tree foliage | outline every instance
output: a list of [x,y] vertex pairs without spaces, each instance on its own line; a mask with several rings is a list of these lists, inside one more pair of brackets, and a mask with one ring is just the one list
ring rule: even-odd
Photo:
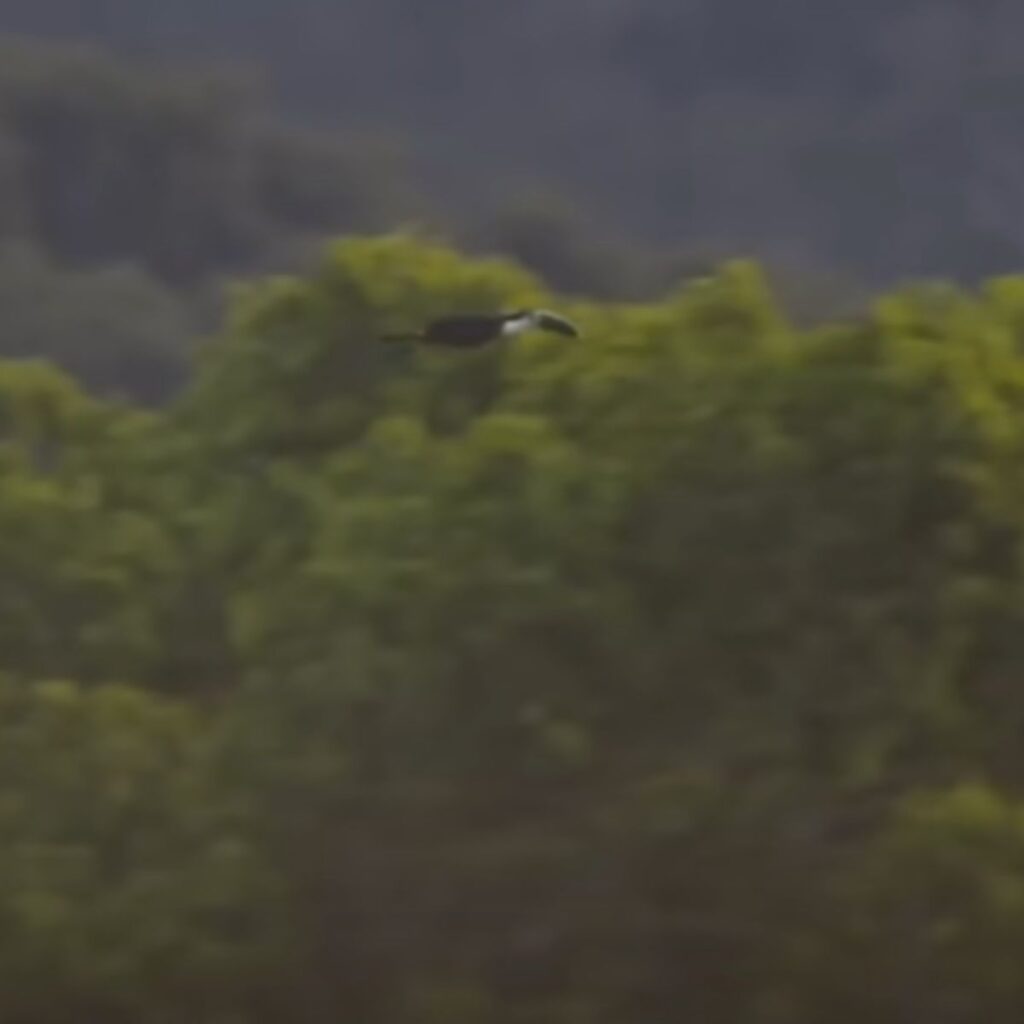
[[[856,320],[795,327],[756,264],[734,262],[649,304],[563,299],[511,262],[466,258],[439,244],[398,234],[335,243],[305,277],[274,277],[243,289],[180,399],[152,414],[83,395],[66,375],[34,363],[1,366],[0,727],[2,734],[0,944],[7,951],[3,1012],[14,1021],[147,1020],[608,1024],[689,1016],[707,1022],[1016,1021],[1024,1008],[1016,964],[1024,952],[1020,664],[1024,663],[1024,282],[994,279],[977,293],[941,286],[893,291]],[[584,327],[580,340],[531,335],[468,354],[383,346],[375,338],[448,308],[540,304],[567,311]]]

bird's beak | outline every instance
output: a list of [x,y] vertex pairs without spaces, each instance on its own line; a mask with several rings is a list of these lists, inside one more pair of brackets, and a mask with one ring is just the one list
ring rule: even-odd
[[555,333],[570,337],[578,337],[580,332],[576,326],[568,320],[545,312],[538,317],[538,326],[545,330]]

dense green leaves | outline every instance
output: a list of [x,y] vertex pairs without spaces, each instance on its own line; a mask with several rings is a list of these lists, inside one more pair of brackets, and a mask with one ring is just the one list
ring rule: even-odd
[[[509,263],[467,260],[436,244],[399,235],[337,243],[306,278],[277,278],[247,289],[198,364],[196,385],[164,413],[145,415],[83,396],[67,378],[39,364],[9,364],[0,372],[0,671],[1,945],[10,951],[6,1015],[13,1020],[252,1020],[608,1024],[689,1016],[704,1021],[1016,1020],[1024,1005],[1015,965],[1024,954],[1020,665],[1024,662],[1024,364],[1019,280],[996,281],[978,295],[940,287],[889,294],[860,320],[800,330],[781,313],[758,267],[738,262],[651,305],[567,303]],[[441,309],[537,303],[566,310],[585,327],[582,339],[526,336],[476,353],[425,351],[376,341]]]
[[270,989],[259,972],[280,967],[281,950],[272,923],[278,907],[278,886],[252,843],[243,807],[214,784],[209,729],[188,712],[126,687],[103,687],[88,693],[70,683],[19,685],[6,679],[0,686],[2,782],[0,786],[0,937],[3,1016],[14,1021],[72,1021],[87,1013],[106,1020],[226,1019]]

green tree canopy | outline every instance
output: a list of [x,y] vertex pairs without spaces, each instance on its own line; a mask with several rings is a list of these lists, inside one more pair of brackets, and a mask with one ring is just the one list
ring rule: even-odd
[[[40,364],[6,364],[0,373],[0,672],[0,748],[11,761],[0,795],[12,864],[0,889],[0,940],[20,951],[11,1018],[70,1023],[84,1008],[113,1019],[433,1022],[593,1024],[676,1019],[802,1024],[831,1020],[1013,1021],[1021,1012],[1020,850],[1024,508],[1024,282],[1003,278],[974,293],[943,285],[893,291],[859,318],[806,328],[791,322],[758,265],[733,262],[648,304],[567,300],[509,261],[468,259],[440,243],[400,234],[338,241],[306,276],[275,277],[240,290],[231,316],[199,354],[192,387],[163,411],[147,413],[85,395],[64,375]],[[578,340],[531,334],[468,354],[380,344],[377,336],[443,311],[540,304],[566,311],[584,328]]]

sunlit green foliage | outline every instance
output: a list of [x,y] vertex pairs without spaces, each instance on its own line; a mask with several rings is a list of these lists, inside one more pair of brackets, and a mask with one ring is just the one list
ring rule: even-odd
[[[337,243],[307,278],[276,278],[246,289],[198,364],[195,385],[167,411],[147,416],[83,396],[68,379],[40,365],[6,365],[0,373],[0,611],[1,846],[0,941],[11,946],[11,1020],[200,1020],[489,1024],[614,1024],[688,1016],[706,1022],[1014,1021],[1024,1009],[1016,965],[1024,954],[1020,666],[1024,665],[1024,282],[1001,279],[975,294],[939,286],[890,294],[859,320],[804,330],[787,321],[758,267],[736,262],[649,305],[568,302],[510,263],[467,260],[435,243],[398,235]],[[539,303],[563,310],[583,325],[582,339],[529,336],[477,352],[420,351],[375,340],[442,310]]]

